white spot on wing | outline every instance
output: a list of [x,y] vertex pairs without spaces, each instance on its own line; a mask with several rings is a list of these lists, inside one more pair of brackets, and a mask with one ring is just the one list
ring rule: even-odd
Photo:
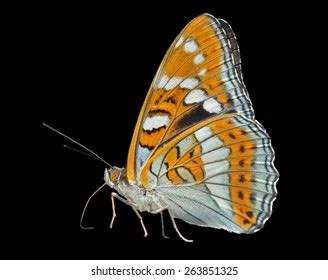
[[202,155],[201,157],[204,163],[210,163],[208,162],[218,161],[226,159],[229,154],[230,154],[230,150],[228,148],[224,147],[224,144],[221,139],[217,136],[213,136],[213,134],[212,130],[208,127],[204,127],[195,132],[195,136],[198,141],[200,142],[202,149]]
[[147,159],[151,151],[149,149],[141,147],[142,146],[138,145],[137,158],[136,162],[137,168],[136,167],[137,172],[138,177],[139,176],[141,168],[141,167]]
[[163,88],[165,86],[169,79],[169,77],[165,75],[163,75],[158,83],[158,88]]
[[189,92],[189,93],[185,98],[185,103],[188,104],[198,103],[206,99],[207,97],[207,96],[203,90],[199,89],[194,89]]
[[198,74],[198,76],[202,77],[203,76],[204,76],[207,70],[208,69],[204,68],[200,70]]
[[204,127],[198,130],[194,133],[197,140],[200,142],[206,139],[212,135],[212,132],[210,128],[208,127]]
[[183,43],[184,39],[184,38],[182,35],[177,42],[175,48],[177,48]]
[[181,82],[183,78],[179,77],[173,77],[166,83],[165,87],[164,85],[165,90],[170,90],[174,88]]
[[193,136],[189,136],[185,138],[179,142],[178,146],[180,150],[180,154],[182,155],[187,152],[192,145],[194,145],[194,138]]
[[194,40],[192,40],[190,41],[186,43],[185,42],[184,48],[185,52],[189,53],[193,53],[194,52],[198,49],[198,45],[196,41]]
[[181,82],[180,86],[181,88],[192,89],[196,87],[199,83],[199,80],[195,78],[187,78]]
[[199,54],[195,56],[194,60],[194,64],[198,65],[204,62],[205,58],[203,54],[201,53],[199,53]]
[[167,127],[170,121],[169,117],[168,116],[164,116],[160,115],[161,116],[156,115],[155,116],[149,117],[146,118],[144,123],[143,125],[143,129],[149,131],[165,126]]
[[212,113],[220,113],[222,110],[223,109],[221,105],[218,101],[213,98],[210,98],[203,103],[203,107],[207,112]]
[[223,144],[223,142],[216,136],[212,136],[212,137],[208,139],[201,143],[202,147],[202,152],[205,153],[209,151],[211,151],[222,146]]

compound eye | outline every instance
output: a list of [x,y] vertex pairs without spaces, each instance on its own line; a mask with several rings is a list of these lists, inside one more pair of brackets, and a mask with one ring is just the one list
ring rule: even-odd
[[120,172],[121,174],[120,170],[114,169],[112,169],[109,174],[110,180],[111,182],[115,184],[116,183],[117,183],[120,176]]

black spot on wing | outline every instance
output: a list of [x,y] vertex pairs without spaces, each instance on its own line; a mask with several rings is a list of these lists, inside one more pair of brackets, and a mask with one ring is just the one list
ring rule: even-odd
[[254,215],[252,211],[247,211],[246,214],[249,218],[252,218]]
[[158,105],[160,103],[163,96],[163,94],[160,94],[157,98],[155,102],[155,105]]
[[239,148],[239,151],[242,153],[244,153],[246,149],[245,150],[245,146],[241,144]]
[[246,219],[244,219],[243,222],[245,225],[248,224],[250,224],[250,220]]
[[151,110],[148,112],[148,116],[151,117],[155,115],[167,115],[171,116],[170,112],[163,109],[153,109],[155,110]]
[[139,145],[143,148],[146,148],[151,151],[152,150],[153,150],[155,146],[151,145],[143,144],[139,141]]
[[236,137],[233,133],[229,133],[229,137],[232,139],[236,139]]
[[210,113],[203,109],[202,103],[201,103],[193,109],[188,112],[178,121],[176,126],[177,130],[181,130],[181,129],[189,127],[196,124],[202,120],[204,120],[212,116],[217,115],[214,113]]
[[157,128],[153,128],[150,130],[142,129],[142,131],[149,135],[156,132],[162,130],[160,129],[165,129],[166,127],[166,125],[162,125],[164,126],[161,126]]
[[177,158],[178,160],[181,156],[180,147],[178,145],[174,148],[176,148],[177,154]]

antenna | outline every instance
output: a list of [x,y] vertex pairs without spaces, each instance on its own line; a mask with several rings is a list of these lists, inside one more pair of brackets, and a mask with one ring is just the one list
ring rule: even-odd
[[[86,147],[75,140],[66,135],[52,127],[47,124],[43,123],[42,123],[44,126],[58,134],[66,138],[75,144],[79,146],[85,150],[93,155],[93,156],[107,165],[111,168],[112,168],[112,165],[111,165],[99,156],[94,152]],[[66,146],[66,148],[70,148],[71,147]],[[72,149],[72,148],[70,149],[74,150],[76,149]]]
[[93,159],[95,159],[99,161],[101,161],[96,157],[94,156],[89,154],[89,153],[84,152],[78,149],[72,147],[65,144],[62,146],[67,149],[78,153]]

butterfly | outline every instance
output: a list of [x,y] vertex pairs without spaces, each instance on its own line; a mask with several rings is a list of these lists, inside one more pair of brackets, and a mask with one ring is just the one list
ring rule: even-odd
[[94,194],[106,185],[115,190],[111,196],[113,214],[110,226],[112,228],[116,216],[115,199],[130,206],[139,219],[146,238],[148,234],[140,212],[144,211],[161,215],[162,234],[165,238],[163,212],[167,211],[177,234],[186,242],[193,241],[184,237],[177,227],[175,218],[194,225],[215,228],[237,233],[253,233],[262,228],[272,213],[272,205],[277,195],[276,186],[279,175],[273,163],[275,157],[270,138],[261,124],[254,119],[254,113],[250,99],[243,81],[239,49],[235,35],[227,22],[207,14],[202,14],[191,21],[179,34],[168,50],[153,80],[139,115],[129,150],[126,168],[110,167],[105,169],[104,179],[105,183],[90,197],[83,211],[82,218],[87,205]]

